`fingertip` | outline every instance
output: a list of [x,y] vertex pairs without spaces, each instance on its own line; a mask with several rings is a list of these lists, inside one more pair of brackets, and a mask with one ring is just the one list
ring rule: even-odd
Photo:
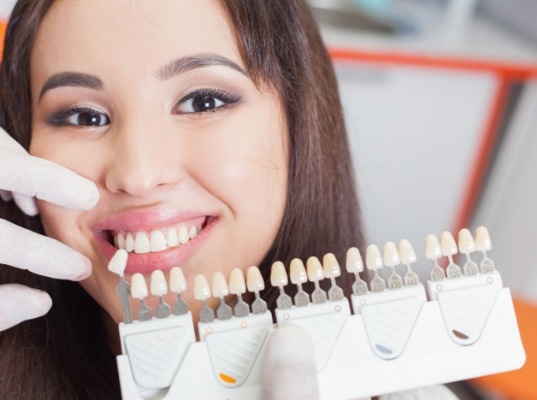
[[34,296],[32,296],[33,304],[36,311],[37,317],[44,315],[51,309],[52,305],[52,300],[48,293],[44,291],[38,289],[34,289]]
[[80,208],[84,210],[88,210],[94,207],[98,202],[100,198],[100,194],[96,184],[92,181],[85,178],[80,178],[79,186],[76,191],[73,191],[72,194],[76,203],[80,205]]
[[74,267],[72,271],[73,273],[71,280],[76,281],[80,281],[88,278],[92,273],[92,265],[91,261],[87,258],[83,256],[81,256],[78,261],[78,262]]
[[34,216],[39,214],[39,210],[36,203],[35,198],[31,197],[18,193],[13,193],[13,199],[21,211],[22,210],[27,216]]

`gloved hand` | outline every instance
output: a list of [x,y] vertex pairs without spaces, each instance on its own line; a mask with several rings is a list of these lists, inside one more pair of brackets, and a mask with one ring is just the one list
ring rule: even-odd
[[[35,197],[69,209],[90,209],[98,202],[99,193],[94,183],[63,167],[46,160],[31,156],[0,127],[0,197],[5,201],[13,200],[24,213],[32,216],[38,214]],[[69,247],[53,239],[32,232],[0,219],[0,263],[28,270],[38,274],[54,278],[76,280],[84,279],[91,274],[91,263],[88,259]],[[14,284],[0,285],[0,331],[7,329],[23,321],[44,315],[50,308],[52,303],[50,297],[45,292]]]
[[314,400],[319,399],[315,354],[313,342],[308,332],[299,326],[291,324],[286,324],[276,329],[269,337],[263,362],[262,387],[262,400],[269,400]]

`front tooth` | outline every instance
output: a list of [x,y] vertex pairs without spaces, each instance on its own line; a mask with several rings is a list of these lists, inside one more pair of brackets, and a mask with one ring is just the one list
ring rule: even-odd
[[151,232],[150,237],[150,248],[151,252],[156,252],[166,250],[168,246],[167,247],[167,242],[165,237],[162,231],[158,230],[155,230]]
[[151,252],[150,251],[150,244],[148,235],[144,232],[137,232],[134,241],[134,252],[138,254],[142,254]]
[[168,293],[167,285],[163,271],[159,270],[154,270],[151,275],[151,280],[150,284],[151,294],[155,296],[163,296]]
[[116,237],[117,243],[117,248],[120,249],[125,249],[125,237],[123,233],[122,232],[118,232]]
[[167,232],[166,238],[166,242],[169,247],[175,247],[179,245],[179,240],[177,230],[176,228],[169,228]]
[[128,252],[132,252],[134,249],[134,238],[132,234],[131,233],[127,233],[125,240],[125,250]]
[[198,232],[195,226],[192,226],[188,232],[189,238],[189,239],[193,239],[197,234]]
[[181,226],[179,230],[179,242],[182,244],[184,244],[188,242],[190,238],[189,237],[188,231],[186,227],[187,226]]

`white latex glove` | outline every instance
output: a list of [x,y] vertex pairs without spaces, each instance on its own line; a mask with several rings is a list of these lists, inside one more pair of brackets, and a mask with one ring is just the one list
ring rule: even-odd
[[294,324],[285,324],[277,329],[270,335],[265,352],[262,372],[262,400],[317,400],[319,396],[314,347],[310,334],[304,329]]
[[[35,197],[69,209],[90,209],[98,202],[99,193],[94,183],[61,166],[46,160],[31,156],[0,127],[0,197],[5,201],[13,199],[21,210],[28,215],[36,215],[38,212]],[[54,278],[74,280],[84,279],[91,274],[91,263],[88,259],[69,247],[53,239],[32,232],[0,219],[0,263],[31,271],[38,274]],[[23,321],[44,315],[50,309],[52,302],[47,293],[20,285],[6,284],[0,286],[0,332]]]

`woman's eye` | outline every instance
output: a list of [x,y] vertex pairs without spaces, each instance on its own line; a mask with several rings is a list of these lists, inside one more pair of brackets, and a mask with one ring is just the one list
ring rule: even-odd
[[209,112],[213,112],[239,101],[239,97],[224,93],[212,91],[199,91],[190,94],[180,100],[175,109],[175,113],[180,114],[202,113]]
[[110,119],[107,114],[101,111],[90,108],[72,108],[61,111],[48,119],[49,124],[56,126],[75,126],[91,128],[92,127],[102,127],[110,124]]

